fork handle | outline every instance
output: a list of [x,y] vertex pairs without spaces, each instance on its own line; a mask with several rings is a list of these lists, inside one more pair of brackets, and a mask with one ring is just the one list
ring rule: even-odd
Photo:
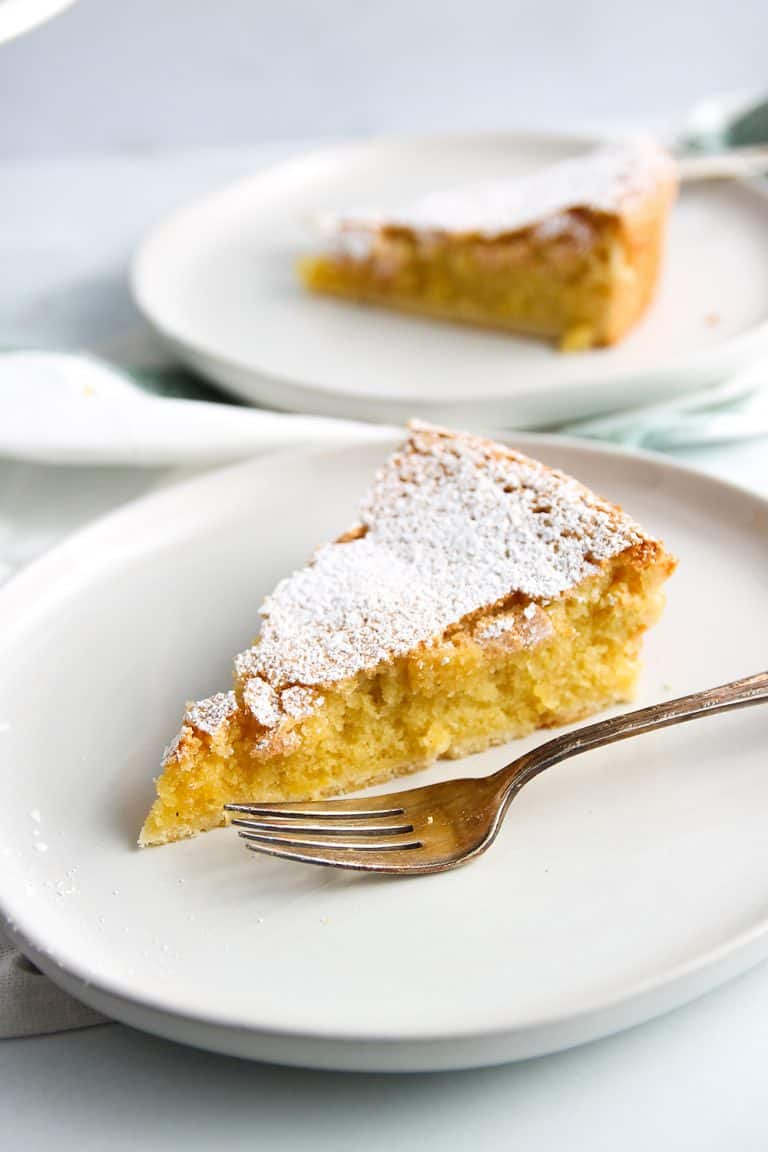
[[765,174],[768,170],[768,148],[764,144],[727,149],[716,153],[690,153],[677,157],[678,176],[682,182],[696,182],[705,180],[754,176]]
[[507,804],[524,785],[547,768],[577,754],[647,732],[692,720],[768,701],[768,670],[721,686],[664,702],[607,719],[561,735],[540,746],[494,774],[493,779],[505,788]]

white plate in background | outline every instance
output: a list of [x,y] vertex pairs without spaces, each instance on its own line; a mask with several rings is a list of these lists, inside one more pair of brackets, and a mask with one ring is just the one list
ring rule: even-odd
[[[585,754],[540,776],[516,801],[493,848],[474,864],[443,875],[398,881],[288,863],[248,853],[231,828],[153,850],[134,847],[163,747],[176,729],[184,701],[227,686],[233,654],[248,644],[257,626],[257,606],[276,581],[349,523],[385,447],[367,444],[263,458],[152,495],[94,524],[27,569],[0,592],[0,908],[13,938],[47,974],[81,1000],[127,1023],[182,1041],[242,1056],[293,1064],[360,1070],[405,1070],[465,1067],[533,1056],[604,1035],[680,1004],[768,955],[767,706],[700,721]],[[638,704],[716,684],[766,667],[768,501],[667,461],[551,438],[518,437],[519,447],[567,469],[627,507],[681,557],[664,617],[649,636]],[[445,762],[411,779],[416,783],[493,770],[543,738],[541,734],[460,762]]]
[[0,0],[0,44],[13,39],[46,22],[73,4],[76,0]]
[[595,142],[550,136],[478,135],[379,139],[328,147],[273,167],[176,211],[147,236],[133,262],[133,290],[140,309],[183,361],[243,398],[288,410],[397,422],[414,415],[465,425],[542,426],[645,403],[721,380],[768,346],[768,198],[737,182],[713,181],[685,187],[674,210],[660,292],[647,317],[615,348],[565,355],[536,340],[431,321],[307,294],[296,277],[296,261],[319,243],[308,224],[319,211],[352,206],[396,205],[437,186],[527,171],[593,146]]

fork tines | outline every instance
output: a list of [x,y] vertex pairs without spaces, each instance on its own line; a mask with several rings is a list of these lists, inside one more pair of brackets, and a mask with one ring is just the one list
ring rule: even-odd
[[347,852],[389,852],[419,848],[422,844],[414,834],[414,826],[403,819],[403,808],[388,807],[377,810],[363,810],[314,807],[303,809],[283,804],[227,804],[224,809],[240,815],[231,821],[251,849],[315,863],[336,862],[335,854]]

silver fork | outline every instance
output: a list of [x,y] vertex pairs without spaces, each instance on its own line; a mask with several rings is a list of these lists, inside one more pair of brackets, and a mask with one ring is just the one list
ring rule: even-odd
[[285,859],[348,869],[403,875],[436,873],[459,866],[480,855],[493,843],[510,804],[524,786],[546,769],[581,752],[678,723],[768,701],[768,671],[720,686],[610,718],[561,735],[526,753],[489,777],[459,779],[370,798],[292,803],[228,804],[225,809],[238,815],[232,820],[249,849]]

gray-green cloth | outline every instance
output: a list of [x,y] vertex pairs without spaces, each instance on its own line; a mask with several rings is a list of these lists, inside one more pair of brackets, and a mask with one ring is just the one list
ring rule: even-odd
[[36,1035],[84,1027],[105,1022],[105,1018],[63,992],[12,946],[0,929],[0,1039]]
[[562,426],[559,430],[571,435],[612,442],[630,447],[663,451],[757,438],[768,435],[768,355],[747,369],[719,384],[652,405],[634,408],[606,416]]
[[[768,434],[768,346],[765,357],[722,383],[648,406],[637,407],[590,420],[561,423],[553,421],[550,430],[576,436],[661,451],[714,443],[756,438]],[[222,395],[183,371],[131,371],[131,376],[141,386],[157,394],[182,398],[225,400]]]

